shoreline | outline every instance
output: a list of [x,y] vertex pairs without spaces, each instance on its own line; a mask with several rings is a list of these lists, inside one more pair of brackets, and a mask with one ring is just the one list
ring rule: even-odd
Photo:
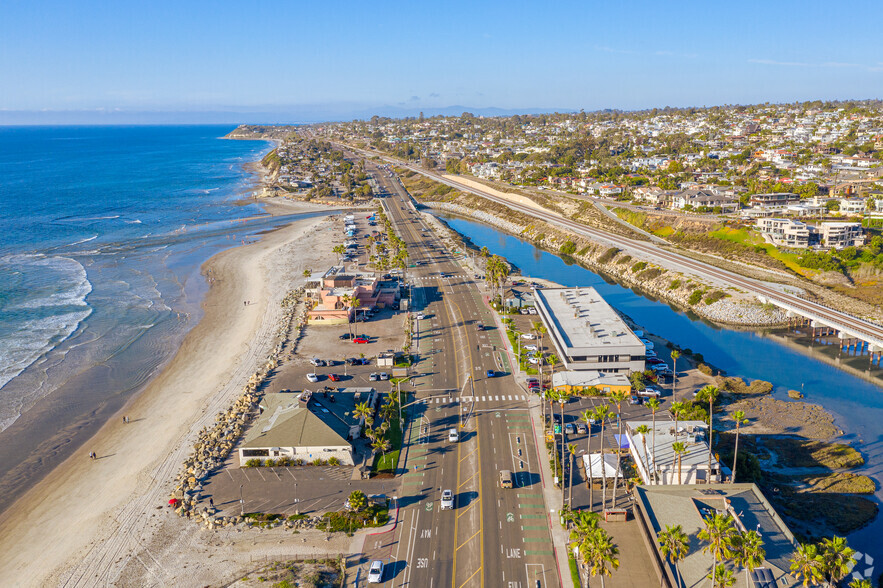
[[[328,216],[296,220],[262,235],[258,241],[224,250],[202,264],[201,273],[211,272],[214,279],[201,303],[203,317],[186,336],[171,360],[137,395],[98,429],[85,445],[29,489],[0,515],[0,546],[7,555],[0,564],[0,581],[6,585],[19,585],[23,576],[35,585],[60,582],[65,575],[61,568],[94,555],[98,546],[129,539],[146,530],[146,519],[131,525],[125,538],[113,522],[149,517],[172,482],[173,473],[189,449],[188,439],[193,437],[204,419],[209,419],[241,387],[237,378],[249,373],[254,364],[260,363],[273,339],[276,315],[281,313],[281,305],[273,303],[289,288],[270,288],[270,282],[282,282],[286,263],[289,267],[288,282],[302,281],[300,267],[324,253],[318,249],[277,260],[281,251],[294,248]],[[267,202],[271,215],[330,210],[326,207],[290,202]],[[40,529],[50,525],[83,530],[74,537],[63,535],[48,551]],[[100,458],[92,463],[84,454],[94,450]],[[120,551],[132,555],[140,541]],[[121,414],[131,417],[130,425],[122,424]],[[39,575],[34,569],[34,561],[42,564]],[[243,306],[244,299],[254,303]]]

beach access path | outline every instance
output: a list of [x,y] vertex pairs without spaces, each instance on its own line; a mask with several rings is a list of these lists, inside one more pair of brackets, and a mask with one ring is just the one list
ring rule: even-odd
[[[188,571],[172,564],[172,569],[152,556],[148,546],[200,533],[198,528],[174,515],[165,505],[176,474],[201,428],[207,425],[239,395],[249,376],[265,361],[274,344],[282,314],[281,298],[304,281],[304,269],[319,270],[335,263],[333,222],[327,216],[299,220],[264,235],[260,240],[217,254],[202,269],[211,270],[214,281],[203,303],[205,316],[188,335],[173,360],[151,384],[121,411],[131,419],[127,425],[115,416],[81,449],[4,512],[0,526],[0,586],[82,586],[119,584],[122,569],[135,557],[156,585],[189,585]],[[275,214],[329,209],[311,205],[280,203]],[[177,529],[177,537],[161,536],[169,528]],[[98,458],[92,461],[87,454],[94,451]]]

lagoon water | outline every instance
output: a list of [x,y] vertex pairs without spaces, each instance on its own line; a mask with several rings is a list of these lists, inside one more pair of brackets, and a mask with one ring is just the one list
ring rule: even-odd
[[241,203],[253,180],[242,164],[258,159],[270,148],[269,142],[221,140],[232,126],[181,126],[169,127],[0,127],[0,482],[4,505],[57,463],[110,416],[171,357],[185,334],[197,322],[206,282],[199,272],[200,265],[217,251],[240,243],[248,234],[280,224],[280,218],[237,221],[263,212],[258,205]]
[[[566,286],[593,286],[615,308],[627,315],[646,331],[702,354],[707,362],[731,375],[768,381],[774,384],[776,397],[787,400],[788,389],[803,390],[807,401],[819,403],[835,415],[837,425],[846,432],[839,440],[852,443],[866,456],[867,464],[861,471],[877,480],[876,501],[881,502],[880,482],[883,477],[883,389],[873,383],[845,372],[796,346],[787,346],[762,331],[726,329],[703,321],[667,304],[644,296],[577,265],[568,265],[560,257],[539,249],[532,244],[477,222],[450,215],[439,215],[450,227],[471,240],[477,248],[486,247],[493,253],[501,255],[519,268],[524,275],[547,279]],[[878,538],[883,528],[883,520],[879,516],[872,524],[849,536],[851,546],[879,557],[883,554]]]

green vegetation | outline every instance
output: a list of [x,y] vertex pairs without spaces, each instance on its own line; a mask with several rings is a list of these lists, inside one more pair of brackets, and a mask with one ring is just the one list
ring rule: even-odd
[[678,289],[681,285],[681,280],[679,279],[674,279],[670,282],[669,286],[669,290],[674,290]]
[[610,262],[619,252],[620,254],[620,249],[615,247],[611,247],[600,256],[597,261],[600,264],[605,264]]
[[633,272],[638,272],[646,268],[648,264],[647,263],[643,261],[639,261],[632,265],[631,270]]
[[701,300],[704,293],[703,289],[695,289],[691,294],[688,299],[688,304],[693,305],[698,304]]
[[729,295],[720,290],[716,290],[706,296],[704,301],[706,305],[710,305],[720,300],[729,296]]
[[796,437],[790,438],[776,439],[775,451],[778,456],[780,464],[786,467],[822,467],[833,469],[854,468],[864,464],[864,460],[860,453],[851,446],[838,443],[828,443]]
[[572,256],[576,251],[576,245],[571,240],[567,240],[559,249],[559,252],[564,255]]

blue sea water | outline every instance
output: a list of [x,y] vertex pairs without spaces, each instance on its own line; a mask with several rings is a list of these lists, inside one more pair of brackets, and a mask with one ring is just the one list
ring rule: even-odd
[[200,295],[205,286],[198,272],[199,265],[217,249],[239,243],[231,234],[230,221],[260,214],[258,205],[239,203],[243,195],[248,195],[251,178],[242,165],[258,158],[271,147],[268,142],[222,140],[231,127],[209,126],[130,127],[0,127],[0,432],[7,428],[43,397],[77,380],[82,386],[101,365],[101,386],[130,390],[143,383],[168,354],[160,352],[169,338],[180,338],[198,317]]

